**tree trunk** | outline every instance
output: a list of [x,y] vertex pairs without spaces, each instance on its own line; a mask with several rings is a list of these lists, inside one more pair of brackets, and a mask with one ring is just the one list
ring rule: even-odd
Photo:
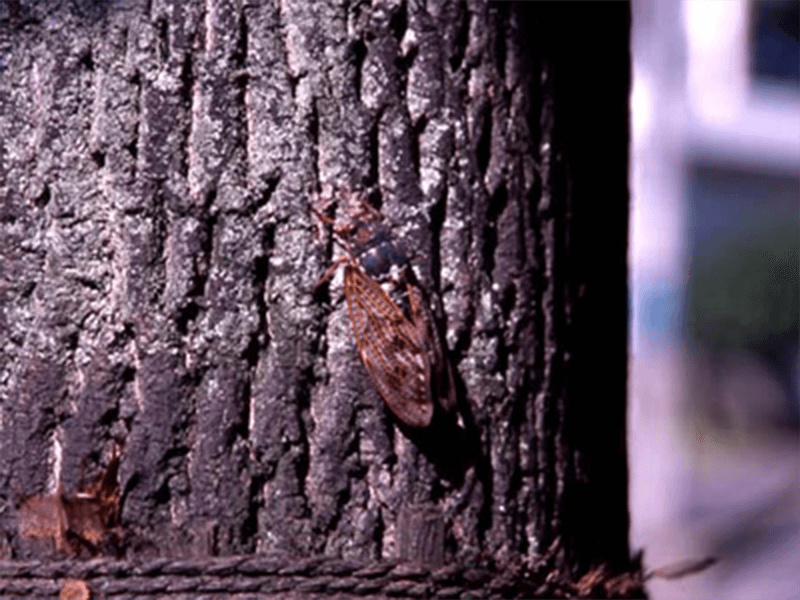
[[[19,508],[26,498],[56,494],[73,498],[119,454],[120,553],[129,557],[201,557],[270,552],[370,561],[403,557],[436,566],[458,560],[534,558],[554,548],[556,567],[577,577],[600,563],[624,570],[629,565],[625,422],[627,295],[629,8],[626,4],[594,5],[462,1],[339,3],[153,0],[121,2],[20,1],[0,12],[0,503],[6,557],[29,558],[43,549],[20,535]],[[456,407],[448,427],[407,428],[387,410],[359,358],[339,275],[321,291],[316,284],[341,251],[312,209],[323,210],[323,190],[368,190],[428,296],[455,375]]]

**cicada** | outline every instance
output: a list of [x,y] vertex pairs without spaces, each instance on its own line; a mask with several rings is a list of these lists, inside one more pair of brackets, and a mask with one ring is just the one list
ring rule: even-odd
[[331,278],[339,266],[344,265],[344,292],[359,355],[377,391],[397,418],[408,426],[422,428],[430,426],[437,405],[448,412],[456,405],[453,374],[426,295],[413,272],[404,252],[394,242],[381,214],[358,194],[349,197],[347,221],[340,223],[313,209],[321,220],[331,225],[334,235],[344,250],[344,255],[329,268],[316,285],[321,285]]

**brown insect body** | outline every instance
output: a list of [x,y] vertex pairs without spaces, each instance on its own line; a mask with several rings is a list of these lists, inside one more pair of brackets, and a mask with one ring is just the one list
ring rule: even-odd
[[455,406],[453,375],[425,293],[413,273],[404,252],[393,242],[379,212],[359,198],[358,207],[346,225],[336,224],[322,214],[321,219],[333,225],[333,230],[346,253],[323,275],[320,284],[329,279],[340,264],[344,264],[344,291],[360,357],[379,393],[394,414],[405,424],[417,428],[427,427],[432,421],[436,404],[448,412]]

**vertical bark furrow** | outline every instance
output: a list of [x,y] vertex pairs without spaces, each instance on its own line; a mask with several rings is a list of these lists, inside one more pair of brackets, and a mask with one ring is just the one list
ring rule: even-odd
[[309,222],[310,181],[314,181],[316,153],[309,142],[313,134],[314,110],[309,65],[306,30],[314,25],[306,19],[307,3],[281,3],[280,8],[269,3],[247,8],[249,80],[245,97],[248,117],[248,184],[269,198],[255,215],[255,222],[268,231],[264,246],[265,277],[263,302],[266,308],[267,344],[260,352],[252,387],[250,426],[253,477],[263,482],[257,502],[257,550],[286,550],[303,555],[320,549],[320,543],[312,534],[313,519],[310,493],[316,477],[312,462],[314,385],[321,362],[318,356],[323,348],[321,314],[310,293],[324,265],[315,248],[316,240]]
[[[211,225],[208,276],[202,300],[204,312],[198,318],[197,331],[202,337],[193,339],[198,361],[195,415],[188,469],[189,497],[186,502],[189,528],[193,531],[192,549],[200,555],[234,554],[254,549],[250,539],[243,539],[243,523],[250,509],[247,462],[250,368],[246,354],[260,321],[257,312],[255,270],[256,259],[262,251],[252,217],[247,213],[249,197],[245,194],[243,172],[244,112],[236,73],[241,64],[241,17],[239,3],[220,0],[206,3],[195,86],[192,97],[192,126],[189,136],[189,181],[190,195]],[[218,401],[223,394],[226,402]]]
[[[138,139],[123,144],[119,154],[132,153],[137,165],[133,182],[119,181],[120,191],[113,194],[122,201],[116,206],[119,222],[117,246],[121,264],[120,325],[132,325],[133,401],[128,403],[128,432],[120,471],[123,517],[136,544],[149,553],[158,553],[158,543],[170,544],[177,554],[185,553],[191,542],[186,514],[187,461],[190,445],[189,428],[194,422],[196,362],[184,344],[184,334],[191,330],[192,296],[198,295],[198,283],[204,276],[202,216],[193,210],[186,181],[187,133],[191,119],[186,99],[185,56],[193,50],[169,25],[164,26],[169,3],[155,5],[153,14],[135,14],[126,24],[128,33],[127,53],[117,58],[135,94],[131,112],[109,117],[126,117],[125,127],[132,128]],[[183,15],[193,27],[198,25],[189,15]]]

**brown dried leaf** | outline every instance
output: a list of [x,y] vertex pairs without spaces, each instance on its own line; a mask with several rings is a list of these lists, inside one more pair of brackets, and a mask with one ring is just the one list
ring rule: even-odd
[[85,581],[70,579],[66,579],[60,591],[59,600],[90,600],[91,596],[91,592]]

